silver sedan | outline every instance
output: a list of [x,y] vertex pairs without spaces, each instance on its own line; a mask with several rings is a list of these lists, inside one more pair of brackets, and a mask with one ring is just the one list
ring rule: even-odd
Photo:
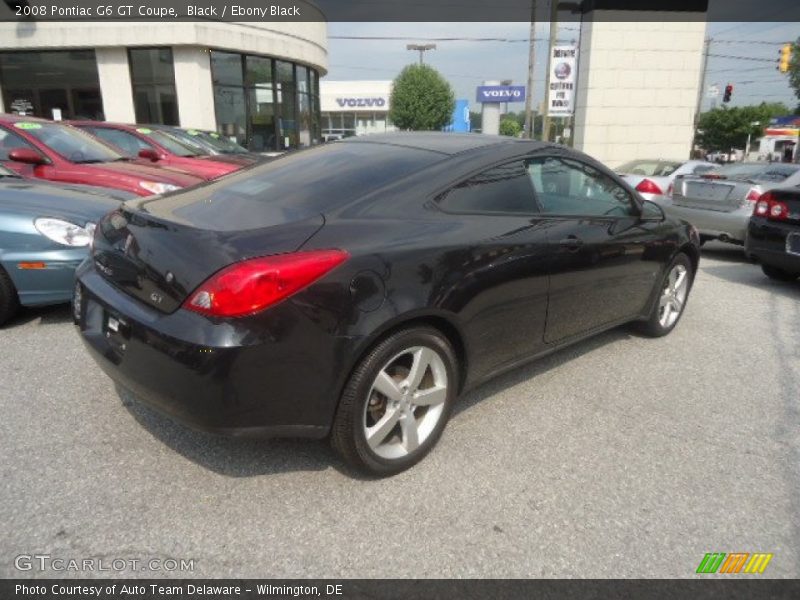
[[717,165],[706,161],[694,160],[685,161],[675,160],[649,159],[651,160],[636,160],[625,163],[614,170],[646,200],[662,203],[668,200],[669,190],[676,177],[693,174],[697,175],[714,169]]
[[674,182],[672,197],[661,205],[668,215],[686,220],[698,229],[701,237],[701,243],[713,239],[736,244],[744,244],[748,223],[756,203],[762,194],[773,188],[800,185],[800,165],[779,163],[754,162],[750,163],[735,163],[719,167],[700,176],[677,177]]

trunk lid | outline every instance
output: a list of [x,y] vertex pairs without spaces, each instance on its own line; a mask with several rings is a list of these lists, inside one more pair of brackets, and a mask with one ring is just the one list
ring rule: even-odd
[[672,203],[676,206],[723,212],[731,212],[738,209],[744,205],[748,192],[753,188],[758,188],[757,182],[699,177],[677,177],[673,184],[673,190]]
[[124,206],[104,218],[97,227],[92,254],[96,267],[103,277],[128,294],[165,314],[177,310],[191,292],[215,272],[228,265],[248,258],[296,251],[324,225],[324,219],[320,213],[296,220],[276,220],[272,223],[243,231],[217,231],[204,227],[202,220],[169,220],[155,216],[142,209],[142,202]]

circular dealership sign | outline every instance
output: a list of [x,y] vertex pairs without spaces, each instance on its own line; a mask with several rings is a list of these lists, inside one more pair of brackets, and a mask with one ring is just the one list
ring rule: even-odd
[[565,62],[563,62],[556,65],[554,69],[554,73],[557,79],[562,80],[568,78],[571,72],[571,68],[569,64]]

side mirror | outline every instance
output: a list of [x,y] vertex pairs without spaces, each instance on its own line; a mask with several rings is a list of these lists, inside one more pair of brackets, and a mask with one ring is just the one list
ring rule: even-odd
[[645,199],[642,204],[642,209],[641,218],[644,220],[649,220],[662,221],[666,219],[665,214],[661,206],[654,202]]
[[154,162],[158,161],[160,157],[154,149],[150,148],[142,148],[138,153],[138,157],[144,159],[150,160]]
[[47,161],[45,157],[35,150],[28,148],[17,148],[10,151],[8,155],[9,160],[26,164],[37,165],[45,164]]

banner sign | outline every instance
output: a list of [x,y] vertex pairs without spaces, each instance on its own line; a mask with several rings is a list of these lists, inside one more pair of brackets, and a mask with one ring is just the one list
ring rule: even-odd
[[549,90],[547,114],[552,117],[568,117],[574,115],[575,88],[577,73],[577,46],[554,46],[550,60],[550,70],[548,82]]
[[525,86],[507,86],[497,85],[495,86],[478,86],[476,93],[476,100],[480,103],[520,102],[525,101]]

